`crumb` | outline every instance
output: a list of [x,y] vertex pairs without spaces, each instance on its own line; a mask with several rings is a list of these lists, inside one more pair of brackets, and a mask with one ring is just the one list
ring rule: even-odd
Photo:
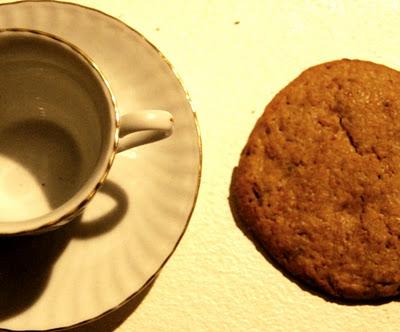
[[240,21],[235,21],[234,23],[235,25],[239,25],[240,23]]

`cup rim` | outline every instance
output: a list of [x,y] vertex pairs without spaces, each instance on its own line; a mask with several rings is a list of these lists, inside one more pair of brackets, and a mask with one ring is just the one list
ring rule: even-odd
[[60,37],[50,33],[35,29],[21,28],[0,28],[0,39],[4,33],[12,33],[27,34],[33,36],[37,36],[51,40],[67,48],[75,55],[79,57],[91,70],[95,76],[97,76],[107,98],[109,106],[109,115],[112,119],[110,135],[110,142],[107,147],[107,151],[103,161],[99,161],[92,173],[86,180],[82,186],[75,194],[60,205],[46,213],[37,217],[15,221],[0,222],[0,236],[12,236],[36,234],[59,227],[72,220],[79,215],[87,204],[99,190],[105,181],[113,163],[118,148],[120,125],[120,115],[117,106],[116,99],[112,90],[109,82],[97,64],[87,54],[74,44]]

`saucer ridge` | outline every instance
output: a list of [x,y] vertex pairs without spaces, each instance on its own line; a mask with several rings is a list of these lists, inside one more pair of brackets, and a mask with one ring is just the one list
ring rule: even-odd
[[[200,186],[202,155],[198,122],[189,96],[173,66],[160,51],[141,34],[120,20],[98,10],[67,2],[38,0],[0,4],[0,21],[3,27],[19,27],[45,31],[65,39],[82,49],[100,68],[109,82],[117,101],[117,106],[122,114],[133,109],[161,108],[170,111],[175,119],[175,130],[173,135],[163,141],[140,147],[118,154],[104,186],[89,205],[81,218],[52,234],[42,236],[37,240],[62,239],[46,268],[38,271],[46,282],[34,296],[25,299],[24,310],[0,319],[0,329],[11,330],[49,330],[79,325],[100,317],[121,306],[151,283],[174,252],[187,227],[194,209]],[[95,27],[97,38],[92,38]]]

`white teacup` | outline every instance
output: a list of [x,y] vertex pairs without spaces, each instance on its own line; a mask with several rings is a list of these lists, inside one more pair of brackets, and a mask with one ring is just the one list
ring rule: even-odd
[[161,110],[137,110],[120,117],[109,84],[94,63],[75,46],[50,34],[26,29],[0,29],[0,235],[25,234],[51,229],[70,221],[80,213],[105,180],[116,153],[143,144],[167,137],[172,133],[173,121],[171,114]]

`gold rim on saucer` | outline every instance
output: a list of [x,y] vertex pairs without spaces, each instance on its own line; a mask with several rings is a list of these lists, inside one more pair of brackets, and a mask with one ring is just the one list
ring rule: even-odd
[[[41,0],[21,0],[0,4],[0,7],[28,3],[53,3],[71,6],[94,12],[115,21],[137,35],[158,54],[161,59],[170,69],[178,81],[185,94],[185,97],[189,104],[191,109],[196,130],[199,162],[198,165],[198,171],[196,181],[196,186],[193,198],[193,202],[184,225],[183,229],[171,251],[163,261],[159,267],[147,280],[139,289],[127,297],[127,298],[117,305],[92,318],[70,325],[51,329],[43,330],[41,331],[62,331],[67,329],[76,328],[96,321],[121,308],[148,287],[158,275],[175,251],[186,231],[193,213],[198,197],[200,186],[202,170],[202,161],[203,157],[202,152],[202,142],[200,133],[200,129],[197,116],[193,106],[193,102],[191,99],[187,90],[184,86],[181,78],[174,67],[158,48],[148,40],[139,32],[121,20],[100,10],[79,4],[72,3],[67,1]],[[4,331],[12,331],[14,330],[4,329]]]

